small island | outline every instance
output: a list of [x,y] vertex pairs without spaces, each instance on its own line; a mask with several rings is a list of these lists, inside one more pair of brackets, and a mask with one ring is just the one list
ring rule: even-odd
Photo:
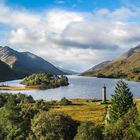
[[25,86],[3,86],[5,85],[0,86],[0,90],[30,90],[39,89],[43,90],[45,89],[56,88],[62,86],[67,86],[69,85],[68,78],[66,76],[62,75],[61,76],[49,74],[49,73],[40,72],[40,73],[33,74],[24,78],[21,82],[20,84],[22,84]]
[[65,86],[69,85],[68,80],[68,78],[66,76],[62,75],[61,76],[49,74],[50,73],[35,73],[37,74],[33,74],[23,79],[24,80],[20,83],[28,87],[34,87],[39,89],[43,89],[56,88],[61,86]]

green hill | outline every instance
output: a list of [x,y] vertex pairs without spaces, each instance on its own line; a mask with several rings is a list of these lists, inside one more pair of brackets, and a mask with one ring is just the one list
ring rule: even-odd
[[99,77],[116,78],[124,78],[129,80],[140,81],[140,45],[136,47],[131,49],[127,52],[125,53],[121,56],[114,60],[110,63],[105,66],[101,69],[99,70],[87,71],[81,74],[84,76],[94,76]]

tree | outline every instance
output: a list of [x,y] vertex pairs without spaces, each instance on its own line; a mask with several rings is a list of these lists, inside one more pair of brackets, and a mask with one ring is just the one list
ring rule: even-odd
[[111,123],[115,122],[125,114],[127,113],[129,109],[133,107],[134,103],[133,105],[133,95],[130,90],[128,86],[123,80],[119,80],[116,86],[115,93],[116,94],[112,95],[111,103],[112,103],[110,108],[109,111],[109,122]]
[[139,140],[140,137],[138,135],[137,137],[136,130],[138,133],[139,129],[138,131],[134,128],[136,128],[135,121],[136,121],[138,116],[138,112],[136,106],[134,105],[133,107],[129,109],[127,113],[123,116],[115,123],[107,125],[105,131],[105,138],[103,139],[108,140],[130,140],[134,139],[135,140]]
[[4,134],[2,129],[0,125],[0,138],[1,140],[4,139]]
[[45,89],[50,88],[54,88],[62,86],[66,86],[70,83],[68,83],[68,78],[65,76],[60,76],[62,77],[55,76],[51,74],[45,73],[41,72],[43,73],[39,73],[33,74],[29,76],[24,78],[24,80],[20,83],[25,85],[28,86],[35,86],[35,85],[39,87],[37,88]]
[[77,121],[72,120],[69,116],[60,114],[61,113],[54,113],[43,112],[39,113],[33,118],[32,123],[32,127],[31,125],[33,136],[29,136],[32,137],[34,137],[35,140],[41,139],[52,140],[72,140],[76,134],[78,125]]
[[85,122],[81,123],[82,124],[78,127],[78,131],[76,137],[75,136],[74,140],[103,140],[103,130],[102,132],[103,128],[102,127],[98,125],[96,126],[94,123],[90,122]]
[[16,138],[21,140],[25,138],[25,127],[22,122],[23,122],[23,121],[20,115],[21,108],[16,104],[16,96],[15,96],[11,94],[12,95],[9,95],[7,103],[3,106],[5,107],[0,108],[0,124],[2,128],[4,137],[4,139],[8,139],[12,140]]
[[[140,139],[140,116],[138,112],[137,113],[137,119],[136,117],[135,121],[132,121],[135,123],[131,123],[130,127],[133,133]],[[133,112],[133,117],[135,113],[136,112]]]

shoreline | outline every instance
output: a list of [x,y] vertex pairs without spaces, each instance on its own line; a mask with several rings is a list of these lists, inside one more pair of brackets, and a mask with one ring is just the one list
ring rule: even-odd
[[38,86],[0,86],[0,90],[34,90],[38,89],[38,90],[42,87]]
[[99,78],[112,79],[121,79],[132,82],[136,82],[140,83],[140,80],[136,80],[122,77],[113,77],[105,76],[105,77],[103,76],[99,77],[94,75],[79,75],[82,77],[94,77]]
[[[51,87],[47,87],[40,85],[35,85],[31,86],[0,86],[0,90],[4,90],[9,91],[9,90],[16,91],[20,90],[18,91],[22,90],[20,91],[25,90],[44,90],[58,88],[62,86]],[[64,85],[66,86],[70,85],[68,84],[69,85]]]

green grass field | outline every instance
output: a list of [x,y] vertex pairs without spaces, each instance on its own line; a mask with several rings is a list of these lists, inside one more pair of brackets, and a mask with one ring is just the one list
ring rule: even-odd
[[61,105],[57,105],[52,108],[51,109],[50,111],[56,112],[60,112],[66,114],[70,116],[75,120],[82,121],[90,121],[100,124],[104,122],[104,118],[106,113],[106,105],[102,105],[98,102],[94,103],[95,102],[91,103],[93,102],[87,102],[87,100],[85,99],[75,99],[71,100],[73,104],[65,106]]
[[[94,122],[98,124],[100,124],[104,123],[104,119],[106,114],[106,106],[108,105],[100,104],[100,102],[87,102],[87,99],[74,99],[72,100],[71,100],[73,104],[71,105],[65,105],[67,106],[61,105],[56,105],[51,108],[50,111],[54,112],[58,112],[66,114],[70,116],[75,120],[81,121],[82,122],[86,121],[90,121]],[[136,102],[138,111],[140,115],[140,99],[135,99],[134,101]]]

